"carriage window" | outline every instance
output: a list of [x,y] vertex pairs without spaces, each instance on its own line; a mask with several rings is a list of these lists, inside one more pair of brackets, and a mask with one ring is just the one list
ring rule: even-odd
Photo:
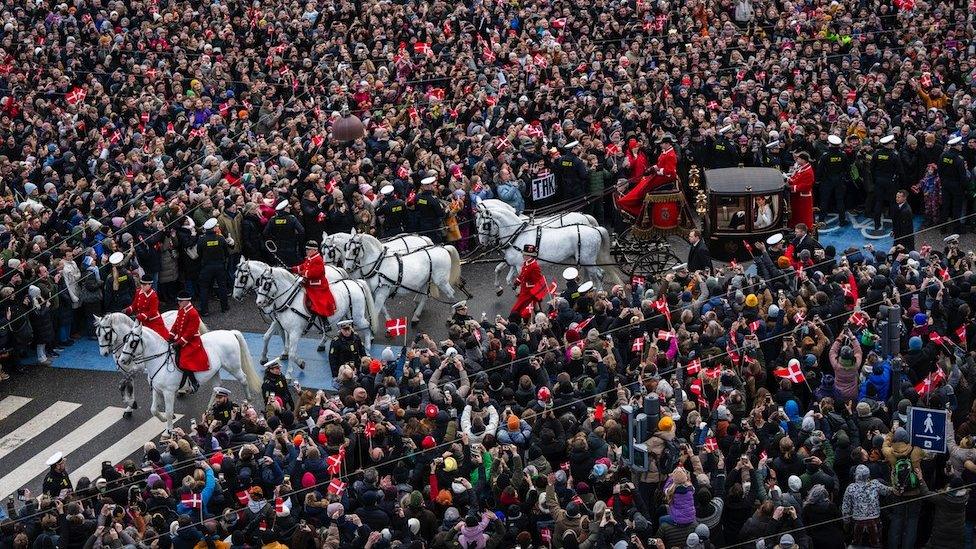
[[754,230],[764,229],[773,226],[779,216],[780,210],[780,195],[758,195],[753,197],[754,201],[753,214]]
[[745,196],[741,197],[731,196],[718,196],[716,212],[717,218],[717,226],[721,228],[733,230],[743,230],[747,229],[747,214],[749,202],[749,197]]

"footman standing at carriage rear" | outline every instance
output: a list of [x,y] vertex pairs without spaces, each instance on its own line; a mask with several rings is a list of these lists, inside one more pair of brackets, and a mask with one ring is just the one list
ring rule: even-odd
[[814,227],[813,202],[813,195],[814,173],[809,154],[803,151],[796,154],[796,168],[788,178],[788,184],[790,188],[790,204],[791,212],[789,224],[791,229],[801,222],[808,227]]
[[291,269],[303,279],[303,286],[306,292],[306,298],[311,312],[322,317],[326,320],[336,312],[336,304],[326,276],[324,260],[320,252],[319,244],[313,240],[309,240],[305,247],[305,261]]
[[268,222],[264,230],[264,237],[270,240],[276,248],[276,256],[285,264],[290,267],[300,262],[301,258],[299,250],[300,242],[304,240],[305,230],[297,218],[288,211],[289,204],[288,200],[282,200],[276,206],[276,214]]
[[177,364],[184,373],[191,386],[192,391],[196,391],[199,385],[193,372],[206,372],[209,368],[209,360],[199,334],[200,324],[200,317],[193,305],[190,294],[184,291],[178,295],[179,306],[177,315],[167,340],[176,347]]
[[147,274],[142,277],[140,281],[141,285],[140,289],[136,292],[132,302],[124,311],[126,314],[134,315],[135,319],[144,325],[152,329],[164,339],[169,338],[169,332],[159,312],[159,301],[157,293],[152,286],[154,282],[152,276]]
[[517,299],[510,312],[510,320],[517,323],[527,309],[534,311],[536,304],[542,301],[548,293],[547,284],[536,258],[537,251],[534,245],[524,245],[523,250],[524,262],[515,283],[520,289]]

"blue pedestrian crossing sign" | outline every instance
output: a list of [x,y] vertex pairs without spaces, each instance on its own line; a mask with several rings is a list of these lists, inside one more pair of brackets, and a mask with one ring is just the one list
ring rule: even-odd
[[919,447],[929,452],[946,453],[946,436],[947,414],[946,410],[920,408],[912,407],[909,411],[908,429],[912,445]]

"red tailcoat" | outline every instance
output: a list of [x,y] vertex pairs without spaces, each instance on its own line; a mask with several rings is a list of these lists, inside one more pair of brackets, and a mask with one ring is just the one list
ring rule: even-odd
[[812,192],[814,181],[814,173],[811,163],[798,170],[789,177],[791,214],[789,225],[792,229],[797,223],[802,223],[806,224],[808,228],[812,227],[814,222],[813,203],[813,196]]
[[141,289],[136,291],[131,305],[124,310],[126,314],[134,315],[137,320],[145,326],[151,328],[164,339],[169,339],[169,332],[164,323],[159,311],[159,302],[157,294],[151,287],[147,292]]
[[528,307],[535,303],[543,300],[548,293],[547,284],[537,260],[532,257],[524,262],[516,281],[520,286],[519,294],[511,312],[520,315]]
[[306,301],[312,312],[320,316],[329,317],[335,313],[336,305],[325,272],[324,258],[317,252],[312,256],[307,258],[293,269],[298,275],[304,278],[304,287],[306,291]]
[[[617,200],[618,208],[625,211],[634,217],[638,217],[641,213],[645,195],[656,188],[677,179],[677,156],[673,147],[661,153],[654,168],[650,174],[644,177],[625,195]],[[658,169],[662,173],[657,173]]]
[[169,340],[180,347],[179,358],[179,367],[184,370],[194,372],[203,372],[209,369],[209,358],[205,350],[199,334],[200,324],[200,318],[196,308],[191,305],[186,307],[179,307],[178,314],[171,329]]

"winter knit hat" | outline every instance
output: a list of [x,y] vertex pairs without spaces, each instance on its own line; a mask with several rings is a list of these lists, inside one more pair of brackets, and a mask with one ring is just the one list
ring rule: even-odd
[[507,427],[509,431],[515,432],[519,430],[520,426],[520,420],[515,414],[511,414],[507,420]]

